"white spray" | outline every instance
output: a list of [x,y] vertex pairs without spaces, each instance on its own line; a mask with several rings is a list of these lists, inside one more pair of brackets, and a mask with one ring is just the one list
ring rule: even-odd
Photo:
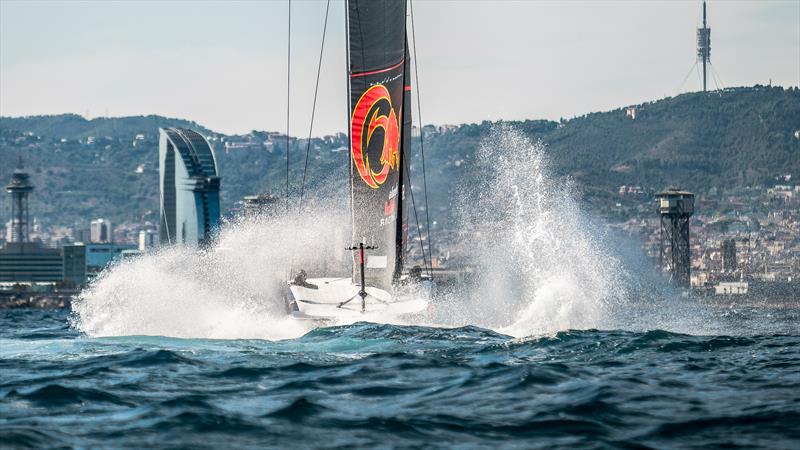
[[292,266],[342,273],[341,260],[337,260],[334,249],[345,245],[331,240],[345,220],[317,211],[303,220],[271,217],[238,221],[224,228],[214,245],[203,251],[176,246],[120,263],[103,272],[73,304],[73,326],[91,336],[154,335],[193,338],[251,338],[280,339],[300,336],[311,329],[309,325],[289,318],[286,312],[284,298],[287,277]]
[[[608,245],[607,228],[582,212],[570,179],[559,180],[551,173],[544,147],[508,125],[497,125],[483,141],[474,160],[476,177],[463,181],[456,199],[458,226],[464,236],[465,258],[478,269],[477,280],[435,300],[431,312],[406,320],[368,316],[365,320],[436,326],[476,325],[520,337],[543,334],[569,329],[663,329],[698,333],[698,323],[705,322],[697,307],[675,298],[673,293],[660,287],[640,285],[641,272],[631,273]],[[203,251],[174,247],[120,263],[105,271],[74,303],[73,325],[90,336],[157,335],[193,338],[251,338],[280,339],[301,336],[314,325],[289,318],[283,304],[289,267],[308,269],[309,276],[349,273],[349,254],[336,253],[348,244],[349,220],[343,212],[347,207],[323,200],[316,203],[330,205],[326,210],[316,210],[291,218],[277,216],[237,222],[226,227],[213,247]],[[669,308],[661,308],[669,300]]]
[[624,298],[618,275],[622,270],[618,261],[599,245],[602,232],[593,226],[580,211],[570,181],[557,181],[551,174],[542,144],[530,141],[520,132],[507,125],[498,125],[493,128],[476,153],[474,172],[480,175],[464,182],[459,191],[458,228],[467,232],[468,260],[477,267],[477,281],[465,289],[457,289],[446,303],[444,313],[437,313],[437,319],[442,320],[447,316],[462,324],[468,323],[491,328],[516,336],[524,336],[577,328],[602,328],[607,316],[608,298]]

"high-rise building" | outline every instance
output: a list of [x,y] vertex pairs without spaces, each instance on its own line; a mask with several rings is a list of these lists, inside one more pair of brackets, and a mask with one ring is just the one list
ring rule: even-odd
[[108,243],[113,242],[113,232],[111,224],[108,220],[100,218],[91,221],[90,230],[90,243]]
[[63,265],[63,280],[68,285],[81,288],[86,286],[87,280],[86,253],[86,245],[81,243],[67,244],[62,247]]
[[20,158],[17,168],[13,172],[11,182],[5,187],[11,198],[11,210],[12,214],[10,226],[10,233],[7,234],[7,241],[13,243],[23,243],[29,241],[29,225],[30,219],[28,205],[28,197],[33,190],[33,185],[31,184],[29,174],[25,172]]
[[737,268],[737,263],[736,244],[735,240],[731,239],[727,239],[722,242],[721,250],[722,256],[722,267],[723,271],[728,272],[734,272]]
[[90,228],[76,228],[73,232],[73,237],[75,242],[86,243],[91,243],[91,232]]
[[162,244],[204,245],[210,241],[220,222],[219,192],[220,182],[215,154],[207,140],[197,132],[182,128],[161,128],[160,132],[159,153],[160,189],[161,196],[159,237]]
[[159,242],[158,233],[155,229],[146,229],[144,230],[140,230],[138,236],[138,248],[140,252],[144,252],[152,249],[158,246]]

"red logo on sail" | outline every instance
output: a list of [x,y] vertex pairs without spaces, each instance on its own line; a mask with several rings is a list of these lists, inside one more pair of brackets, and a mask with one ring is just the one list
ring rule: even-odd
[[[351,123],[352,155],[355,166],[362,180],[370,187],[376,189],[386,181],[390,170],[399,168],[399,151],[400,131],[397,116],[392,106],[389,92],[385,86],[379,84],[371,87],[362,95],[354,109]],[[379,128],[383,129],[383,139],[381,156],[379,160],[381,168],[377,171],[373,171],[366,149],[368,149],[374,132]],[[388,103],[389,114],[380,114],[379,103],[384,101]]]

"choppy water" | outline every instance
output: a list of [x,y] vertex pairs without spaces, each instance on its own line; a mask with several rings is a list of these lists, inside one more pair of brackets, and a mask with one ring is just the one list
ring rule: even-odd
[[800,443],[800,310],[793,308],[741,308],[718,316],[728,329],[762,329],[754,324],[769,322],[771,334],[695,336],[659,331],[564,331],[542,337],[518,339],[475,327],[449,329],[359,323],[347,326],[316,329],[299,338],[281,341],[189,339],[138,336],[99,338],[84,337],[68,325],[66,311],[0,311],[0,447],[157,448],[291,448],[457,447],[462,448],[797,448]]
[[346,207],[319,200],[320,210],[225,225],[214,245],[203,251],[174,247],[126,261],[102,273],[74,304],[71,318],[64,312],[0,311],[0,447],[155,448],[417,448],[440,447],[477,448],[800,448],[800,310],[794,306],[718,307],[671,290],[628,241],[615,242],[602,225],[581,210],[573,184],[551,175],[545,148],[505,125],[495,128],[472,162],[476,174],[454,193],[453,206],[458,229],[469,233],[460,258],[478,266],[475,278],[437,296],[431,310],[412,318],[370,318],[394,325],[359,323],[316,329],[286,316],[283,297],[290,268],[304,267],[312,275],[338,269],[349,274]]

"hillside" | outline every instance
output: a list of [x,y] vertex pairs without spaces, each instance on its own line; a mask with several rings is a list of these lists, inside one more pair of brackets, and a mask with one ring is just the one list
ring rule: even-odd
[[[620,185],[637,184],[650,191],[674,184],[702,193],[713,187],[729,188],[773,183],[778,175],[791,175],[793,180],[800,178],[800,140],[793,135],[800,127],[800,89],[757,86],[712,93],[691,93],[635,106],[636,119],[628,117],[626,108],[590,114],[557,123],[550,121],[511,122],[532,138],[543,141],[559,175],[571,175],[589,203],[614,198]],[[241,196],[270,190],[282,195],[285,183],[285,137],[277,133],[255,132],[242,136],[228,136],[210,131],[193,122],[156,116],[86,119],[76,115],[0,118],[0,183],[8,179],[21,154],[37,188],[31,204],[32,214],[50,224],[84,223],[93,217],[106,217],[116,222],[156,221],[158,208],[157,140],[159,126],[181,126],[197,129],[209,136],[216,150],[222,176],[222,204],[227,211]],[[455,180],[468,175],[475,150],[493,124],[486,122],[439,129],[425,126],[426,165],[434,219],[447,220],[444,215]],[[323,185],[340,189],[347,175],[348,153],[340,149],[347,143],[343,135],[312,140],[309,179],[313,189]],[[305,140],[291,139],[292,180],[300,180],[306,148]],[[2,216],[8,217],[8,203],[3,201]]]

